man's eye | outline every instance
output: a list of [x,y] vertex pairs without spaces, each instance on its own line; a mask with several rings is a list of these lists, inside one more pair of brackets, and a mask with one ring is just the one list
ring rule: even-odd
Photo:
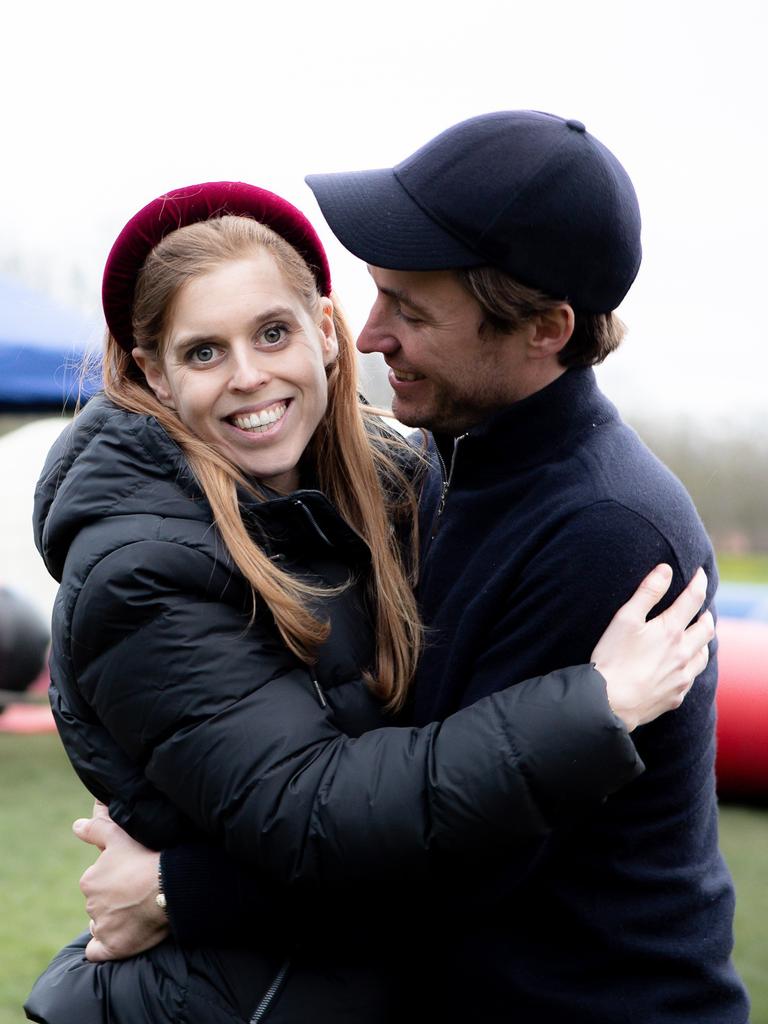
[[410,316],[403,312],[403,310],[399,307],[396,308],[396,314],[400,319],[409,324],[418,324],[423,322],[420,318]]

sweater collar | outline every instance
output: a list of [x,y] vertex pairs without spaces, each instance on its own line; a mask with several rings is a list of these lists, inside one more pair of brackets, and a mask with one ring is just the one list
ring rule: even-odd
[[[492,415],[462,436],[461,447],[502,457],[507,465],[532,465],[551,458],[553,451],[568,443],[575,434],[618,418],[617,410],[598,389],[594,371],[590,368],[571,368],[546,387]],[[436,435],[435,440],[443,456],[452,449],[454,439],[446,435]]]

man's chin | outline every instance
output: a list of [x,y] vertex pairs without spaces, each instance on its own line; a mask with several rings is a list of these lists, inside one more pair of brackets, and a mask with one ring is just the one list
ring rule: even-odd
[[400,424],[406,427],[415,429],[420,428],[432,432],[442,433],[445,429],[430,411],[401,405],[393,402],[392,411],[393,415]]
[[392,412],[395,418],[402,424],[409,427],[423,427],[430,428],[423,414],[425,411],[418,408],[395,395],[392,402]]
[[442,410],[425,406],[420,407],[404,401],[395,395],[392,405],[392,413],[398,421],[405,426],[413,428],[421,428],[434,433],[459,435],[471,425],[466,422],[466,416],[460,414],[458,410],[452,415],[446,408]]

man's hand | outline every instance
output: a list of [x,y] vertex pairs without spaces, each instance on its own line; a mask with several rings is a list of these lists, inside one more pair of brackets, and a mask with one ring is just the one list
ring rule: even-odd
[[707,611],[692,623],[706,597],[707,577],[701,568],[671,606],[656,618],[646,621],[648,615],[668,590],[672,580],[672,569],[666,565],[659,565],[641,584],[633,596],[615,615],[592,654],[592,661],[606,680],[609,704],[630,731],[681,705],[694,680],[706,667],[708,659],[708,644],[714,635],[714,617]]
[[130,957],[154,946],[167,937],[169,930],[166,914],[156,903],[160,854],[142,847],[112,821],[105,806],[97,801],[92,819],[79,819],[73,823],[73,831],[78,838],[99,848],[101,852],[93,865],[86,869],[80,880],[80,888],[86,898],[86,911],[91,920],[89,925],[92,937],[85,950],[86,959],[96,962]]

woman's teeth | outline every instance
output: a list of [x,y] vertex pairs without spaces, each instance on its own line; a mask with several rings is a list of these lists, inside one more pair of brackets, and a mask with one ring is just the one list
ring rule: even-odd
[[287,403],[281,403],[266,409],[244,415],[238,415],[231,417],[231,422],[239,428],[245,430],[257,432],[263,432],[284,416],[287,408]]

